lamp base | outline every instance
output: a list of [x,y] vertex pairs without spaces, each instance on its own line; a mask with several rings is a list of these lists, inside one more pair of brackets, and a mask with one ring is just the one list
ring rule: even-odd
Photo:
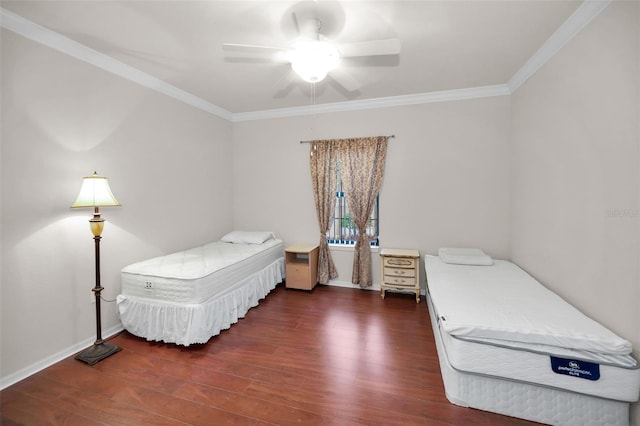
[[121,348],[113,344],[103,341],[97,342],[92,346],[83,351],[77,355],[76,355],[75,359],[85,362],[90,365],[93,365],[100,361],[121,350]]

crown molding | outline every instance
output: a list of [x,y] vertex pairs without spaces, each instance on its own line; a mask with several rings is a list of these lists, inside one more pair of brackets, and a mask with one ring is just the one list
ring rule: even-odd
[[607,7],[614,0],[584,0],[582,4],[569,17],[534,54],[511,78],[507,84],[509,90],[513,93],[544,65],[563,47]]
[[227,110],[139,70],[77,42],[56,32],[28,20],[12,12],[0,7],[0,25],[4,28],[80,60],[86,62],[106,71],[178,100],[224,119],[232,120],[232,113]]
[[510,95],[517,90],[565,45],[609,5],[614,0],[585,0],[538,50],[511,78],[506,84],[405,95],[359,100],[237,113],[231,112],[130,66],[39,25],[1,7],[0,23],[2,27],[42,44],[107,71],[229,121],[236,122],[289,117],[390,107]]
[[298,107],[283,108],[233,114],[231,121],[236,122],[310,115],[318,114],[382,108],[450,101],[508,95],[511,93],[506,85],[493,85],[488,86],[449,90],[416,94],[386,97],[321,104]]

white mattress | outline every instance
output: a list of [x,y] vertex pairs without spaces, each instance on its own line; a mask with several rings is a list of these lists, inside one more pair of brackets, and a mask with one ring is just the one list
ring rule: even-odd
[[629,403],[612,400],[530,383],[454,369],[449,361],[443,340],[442,330],[438,327],[438,323],[430,296],[427,292],[427,299],[446,396],[449,401],[457,405],[475,408],[552,425],[578,426],[591,425],[629,425]]
[[[510,262],[498,261],[492,266],[447,265],[437,257],[426,255],[425,259],[428,287],[428,299],[447,396],[454,403],[540,421],[561,418],[565,414],[549,411],[559,400],[589,405],[588,413],[607,413],[619,420],[628,417],[628,403],[638,400],[640,385],[640,370],[635,360],[628,354],[617,354],[621,349],[631,345],[605,328],[586,317]],[[586,361],[598,363],[600,379],[592,380],[552,372],[550,359],[552,355],[582,362]],[[485,385],[495,389],[520,389],[523,393],[499,403],[484,400],[482,395],[473,394],[477,383],[481,393],[486,392]],[[520,414],[517,408],[501,407],[495,409],[495,404],[526,404],[526,395],[540,395],[542,406],[534,408],[530,416]],[[583,344],[575,336],[595,339]],[[554,319],[563,318],[559,327],[555,327]],[[595,418],[575,417],[587,423]],[[534,344],[526,341],[528,336],[533,336]],[[595,347],[602,349],[605,353],[594,351]]]
[[[640,384],[640,368],[629,368],[605,364],[599,364],[600,379],[592,380],[554,373],[551,367],[550,356],[555,354],[539,352],[532,352],[528,350],[498,346],[491,344],[461,340],[445,332],[441,332],[444,347],[448,361],[454,369],[464,372],[478,374],[558,388],[570,391],[627,402],[635,402],[638,398],[638,391]],[[580,360],[580,357],[571,357],[572,360]]]
[[217,295],[221,295],[233,288],[232,284],[264,268],[285,255],[282,240],[271,239],[262,244],[236,244],[217,241],[201,246],[135,263],[123,268],[121,272],[122,288],[122,295],[139,297],[156,300],[187,304],[201,303]]
[[429,291],[437,309],[443,330],[456,337],[478,340],[485,340],[510,346],[517,342],[527,345],[544,345],[551,348],[557,347],[611,356],[611,363],[617,357],[623,365],[637,364],[630,356],[632,347],[630,342],[618,336],[603,326],[583,314],[554,293],[547,289],[515,264],[502,260],[495,260],[492,266],[473,266],[446,264],[436,256],[425,255],[425,264]]

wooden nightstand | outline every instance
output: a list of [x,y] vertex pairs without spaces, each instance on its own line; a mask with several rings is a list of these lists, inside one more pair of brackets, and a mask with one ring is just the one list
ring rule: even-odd
[[286,266],[285,277],[285,284],[286,288],[302,289],[307,290],[312,290],[317,283],[318,256],[319,248],[317,245],[306,245],[298,244],[290,246],[285,249],[285,262]]
[[381,257],[381,296],[384,300],[386,289],[392,289],[410,291],[416,293],[416,303],[420,302],[419,262],[420,256],[419,251],[414,249],[380,249],[379,254]]

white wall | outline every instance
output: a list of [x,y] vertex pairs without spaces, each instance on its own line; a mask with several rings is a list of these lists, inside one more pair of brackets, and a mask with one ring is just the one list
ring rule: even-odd
[[[509,97],[499,97],[300,117],[236,123],[234,127],[234,225],[241,229],[271,229],[287,243],[315,243],[320,240],[310,180],[308,144],[299,144],[300,140],[396,134],[389,142],[384,179],[380,194],[380,242],[382,247],[417,248],[423,254],[435,254],[441,246],[479,246],[496,258],[509,258],[509,225],[510,211],[509,178],[511,153],[509,143]],[[351,284],[352,250],[334,250],[333,254],[340,277],[336,281]],[[378,257],[373,253],[374,286],[380,282]]]
[[[636,359],[640,359],[640,56],[640,2],[613,2],[601,15],[579,34],[521,88],[512,97],[514,156],[513,160],[512,259],[585,313],[632,342]],[[633,409],[633,424],[640,424],[640,405],[636,403]]]
[[[73,210],[69,208],[78,193],[83,176],[98,172],[108,176],[111,188],[123,207],[101,209],[106,222],[101,247],[103,296],[113,300],[120,290],[119,270],[128,263],[216,239],[232,227],[231,146],[231,124],[220,119],[3,30],[2,34],[1,237],[1,374],[4,378],[88,339],[95,339],[95,305],[90,303],[94,281],[94,244],[87,220],[91,217],[91,210]],[[119,326],[114,303],[103,303],[103,330]]]

